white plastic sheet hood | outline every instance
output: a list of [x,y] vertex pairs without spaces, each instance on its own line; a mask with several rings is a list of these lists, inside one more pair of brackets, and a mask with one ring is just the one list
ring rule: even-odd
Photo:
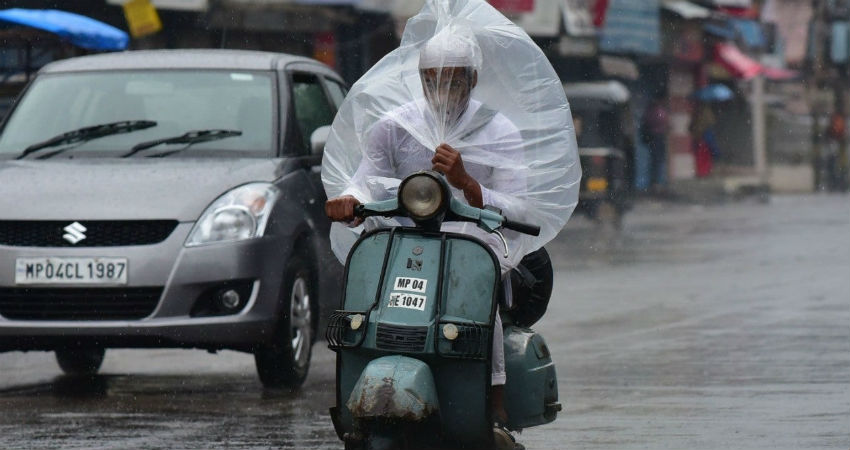
[[[581,172],[571,115],[562,84],[542,51],[522,30],[483,0],[428,0],[421,11],[407,22],[400,47],[386,56],[355,83],[334,120],[324,155],[321,176],[329,199],[349,193],[363,202],[382,200],[395,195],[400,180],[414,171],[430,169],[435,149],[445,143],[460,152],[466,171],[481,184],[484,203],[499,207],[508,218],[541,226],[539,238],[506,231],[510,256],[504,259],[501,241],[468,223],[446,223],[443,229],[475,235],[491,244],[504,268],[515,266],[522,257],[555,237],[570,216],[577,202]],[[335,223],[331,233],[333,249],[343,261],[361,227],[350,229]],[[367,220],[367,227],[379,226],[380,219]],[[460,191],[453,192],[458,199],[465,199]]]

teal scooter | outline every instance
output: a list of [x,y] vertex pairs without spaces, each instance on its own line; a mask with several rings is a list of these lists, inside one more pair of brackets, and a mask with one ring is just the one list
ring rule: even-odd
[[[356,216],[399,216],[411,218],[416,226],[379,229],[363,234],[352,248],[346,261],[342,308],[331,315],[326,334],[330,349],[336,352],[336,406],[330,410],[335,430],[347,449],[375,450],[417,448],[497,448],[490,402],[492,342],[498,294],[501,288],[499,262],[490,247],[472,236],[439,231],[443,221],[468,221],[493,234],[503,228],[537,236],[540,227],[510,221],[495,210],[473,208],[453,198],[444,177],[435,172],[418,172],[401,181],[397,198],[357,206]],[[543,338],[529,329],[511,325],[508,316],[503,317],[507,381],[505,395],[509,429],[516,430],[552,422],[560,409],[555,368]]]

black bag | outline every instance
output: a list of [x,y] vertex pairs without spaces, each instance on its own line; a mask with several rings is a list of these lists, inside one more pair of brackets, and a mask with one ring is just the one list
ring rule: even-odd
[[516,325],[523,327],[529,327],[538,321],[545,313],[549,302],[553,286],[553,270],[551,260],[544,247],[525,256],[517,267],[510,272],[513,301],[513,307],[507,313]]

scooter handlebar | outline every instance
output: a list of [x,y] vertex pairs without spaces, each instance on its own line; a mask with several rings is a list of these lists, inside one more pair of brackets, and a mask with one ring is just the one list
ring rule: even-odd
[[353,213],[355,217],[359,218],[363,218],[367,217],[367,212],[363,204],[358,204],[354,206]]
[[[356,204],[353,211],[355,217],[362,218],[378,215],[396,215],[400,213],[395,203],[386,202],[384,205],[372,203],[368,208],[366,204]],[[539,236],[540,232],[540,227],[535,225],[514,221],[505,218],[501,224],[501,228],[510,229],[522,233],[534,236]],[[476,221],[471,218],[463,219],[461,215],[461,220]]]
[[388,200],[355,205],[353,211],[354,216],[358,218],[364,218],[372,216],[390,216],[401,215],[401,212],[398,207],[395,199]]
[[510,229],[515,231],[533,236],[539,236],[541,228],[538,226],[524,223],[505,219],[502,224],[502,228]]

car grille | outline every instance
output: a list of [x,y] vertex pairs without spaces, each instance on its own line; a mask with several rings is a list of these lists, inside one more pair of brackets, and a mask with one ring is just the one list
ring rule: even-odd
[[0,288],[0,316],[15,320],[135,320],[144,318],[150,315],[156,307],[163,291],[161,287],[146,287],[142,288]]
[[378,324],[376,335],[376,346],[381,349],[397,351],[416,352],[420,352],[424,351],[428,331],[428,327],[413,327],[382,324]]
[[0,221],[0,245],[13,246],[44,247],[101,247],[155,244],[164,241],[174,230],[179,222],[175,220],[135,220],[133,221],[86,221],[80,222],[85,228],[85,238],[73,244],[62,237],[66,234],[65,228],[71,225],[74,221]]

